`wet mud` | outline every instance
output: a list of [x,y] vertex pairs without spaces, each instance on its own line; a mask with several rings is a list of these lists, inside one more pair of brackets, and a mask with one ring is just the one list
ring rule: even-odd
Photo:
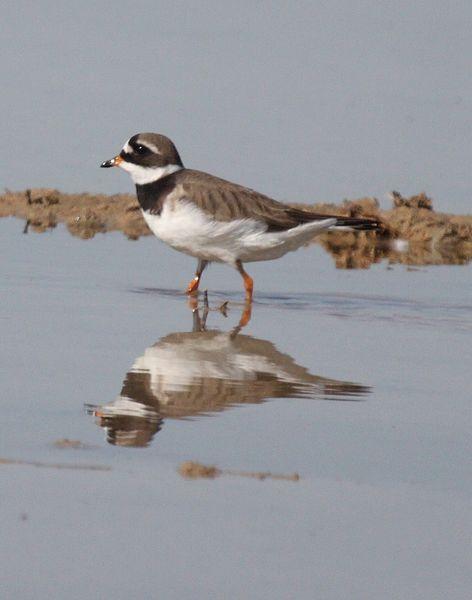
[[5,465],[24,466],[31,466],[39,468],[45,468],[63,470],[74,470],[97,471],[111,471],[112,469],[110,466],[93,464],[52,463],[34,460],[28,460],[5,458],[0,457],[0,467]]
[[75,440],[67,438],[63,438],[56,440],[53,444],[54,447],[60,449],[76,449],[74,450],[80,449],[80,450],[93,448],[93,446],[84,443],[79,440]]
[[[327,232],[313,241],[322,245],[334,259],[337,269],[367,268],[374,263],[386,260],[393,264],[420,265],[447,264],[466,264],[472,260],[472,215],[454,215],[434,211],[432,199],[423,193],[406,198],[397,192],[391,192],[392,207],[383,211],[376,198],[365,198],[334,204],[294,205],[304,209],[346,216],[364,216],[379,219],[385,228],[380,232]],[[85,239],[93,238],[97,233],[120,231],[130,239],[135,240],[151,233],[143,219],[136,199],[133,195],[65,194],[53,189],[33,189],[20,192],[8,191],[0,196],[0,217],[12,216],[25,220],[24,231],[44,232],[63,222],[72,235]]]
[[25,220],[25,231],[43,232],[56,226],[60,223],[64,223],[72,235],[85,239],[90,239],[98,233],[121,231],[130,239],[135,239],[151,233],[143,219],[136,199],[130,195],[115,195],[65,194],[53,189],[45,189],[40,188],[17,192],[7,192],[0,197],[0,217],[13,216]]
[[223,475],[241,477],[255,479],[262,481],[269,479],[274,480],[281,480],[297,482],[301,479],[298,473],[284,474],[260,471],[241,471],[229,469],[221,469],[213,465],[206,465],[193,461],[185,461],[179,465],[178,471],[181,476],[186,479],[214,479]]
[[317,205],[317,210],[328,212],[335,210],[350,216],[368,216],[380,219],[385,226],[385,231],[380,234],[364,232],[332,232],[324,234],[316,239],[333,257],[337,268],[368,268],[371,264],[386,260],[393,264],[417,265],[466,264],[472,260],[472,215],[455,215],[437,212],[433,208],[433,201],[423,193],[407,198],[396,192],[391,192],[392,209],[382,211],[376,198],[365,198],[358,200],[344,202],[340,205]]

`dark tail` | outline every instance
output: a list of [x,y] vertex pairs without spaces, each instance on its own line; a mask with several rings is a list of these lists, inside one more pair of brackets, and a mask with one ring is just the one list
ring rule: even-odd
[[298,224],[310,222],[316,220],[320,220],[333,218],[336,219],[335,227],[344,227],[359,231],[385,231],[385,225],[379,220],[374,218],[360,217],[354,217],[317,213],[298,209],[290,208],[290,216],[298,220]]
[[344,217],[338,217],[337,215],[336,227],[347,227],[354,230],[361,231],[380,231],[384,230],[384,226],[381,221],[373,218]]

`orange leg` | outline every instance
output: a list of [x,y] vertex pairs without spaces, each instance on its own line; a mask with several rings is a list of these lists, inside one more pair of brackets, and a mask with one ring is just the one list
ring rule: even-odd
[[186,293],[190,295],[198,291],[198,290],[200,278],[201,277],[195,276],[190,282],[187,287]]
[[188,286],[186,292],[188,294],[195,294],[198,290],[201,276],[208,263],[208,261],[203,260],[199,260],[195,276],[191,281]]
[[252,302],[253,291],[254,285],[253,280],[245,271],[240,260],[236,261],[236,268],[243,278],[246,295],[246,302]]

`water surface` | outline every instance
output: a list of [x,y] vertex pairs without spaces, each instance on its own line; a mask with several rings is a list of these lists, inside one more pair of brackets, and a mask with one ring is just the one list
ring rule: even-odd
[[[103,466],[110,471],[70,470],[15,464],[1,465],[2,596],[25,598],[94,598],[104,594],[115,599],[134,597],[199,598],[216,597],[275,598],[306,598],[468,598],[470,594],[470,382],[472,306],[469,291],[471,267],[430,267],[412,271],[382,263],[366,271],[337,271],[319,246],[307,248],[276,262],[249,266],[257,286],[251,323],[235,334],[243,302],[240,278],[233,270],[217,266],[206,272],[203,287],[209,290],[210,311],[202,324],[204,306],[195,314],[180,293],[193,273],[193,262],[149,238],[132,243],[119,234],[100,235],[86,242],[72,237],[62,228],[43,234],[23,234],[19,220],[0,221],[0,311],[2,376],[0,458],[54,464]],[[177,466],[188,458],[228,469],[300,473],[300,482],[260,481],[231,477],[187,482],[178,475]],[[82,441],[82,449],[59,449],[53,442],[63,438]],[[216,309],[225,300],[230,300],[227,318]]]

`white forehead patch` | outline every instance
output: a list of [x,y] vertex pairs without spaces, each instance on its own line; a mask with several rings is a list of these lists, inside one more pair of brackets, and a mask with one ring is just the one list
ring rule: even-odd
[[133,151],[130,145],[129,144],[129,139],[125,144],[122,149],[125,153],[131,154]]
[[138,185],[145,185],[154,182],[183,168],[182,166],[171,164],[160,167],[144,167],[124,160],[120,162],[118,166],[129,173],[134,183]]

